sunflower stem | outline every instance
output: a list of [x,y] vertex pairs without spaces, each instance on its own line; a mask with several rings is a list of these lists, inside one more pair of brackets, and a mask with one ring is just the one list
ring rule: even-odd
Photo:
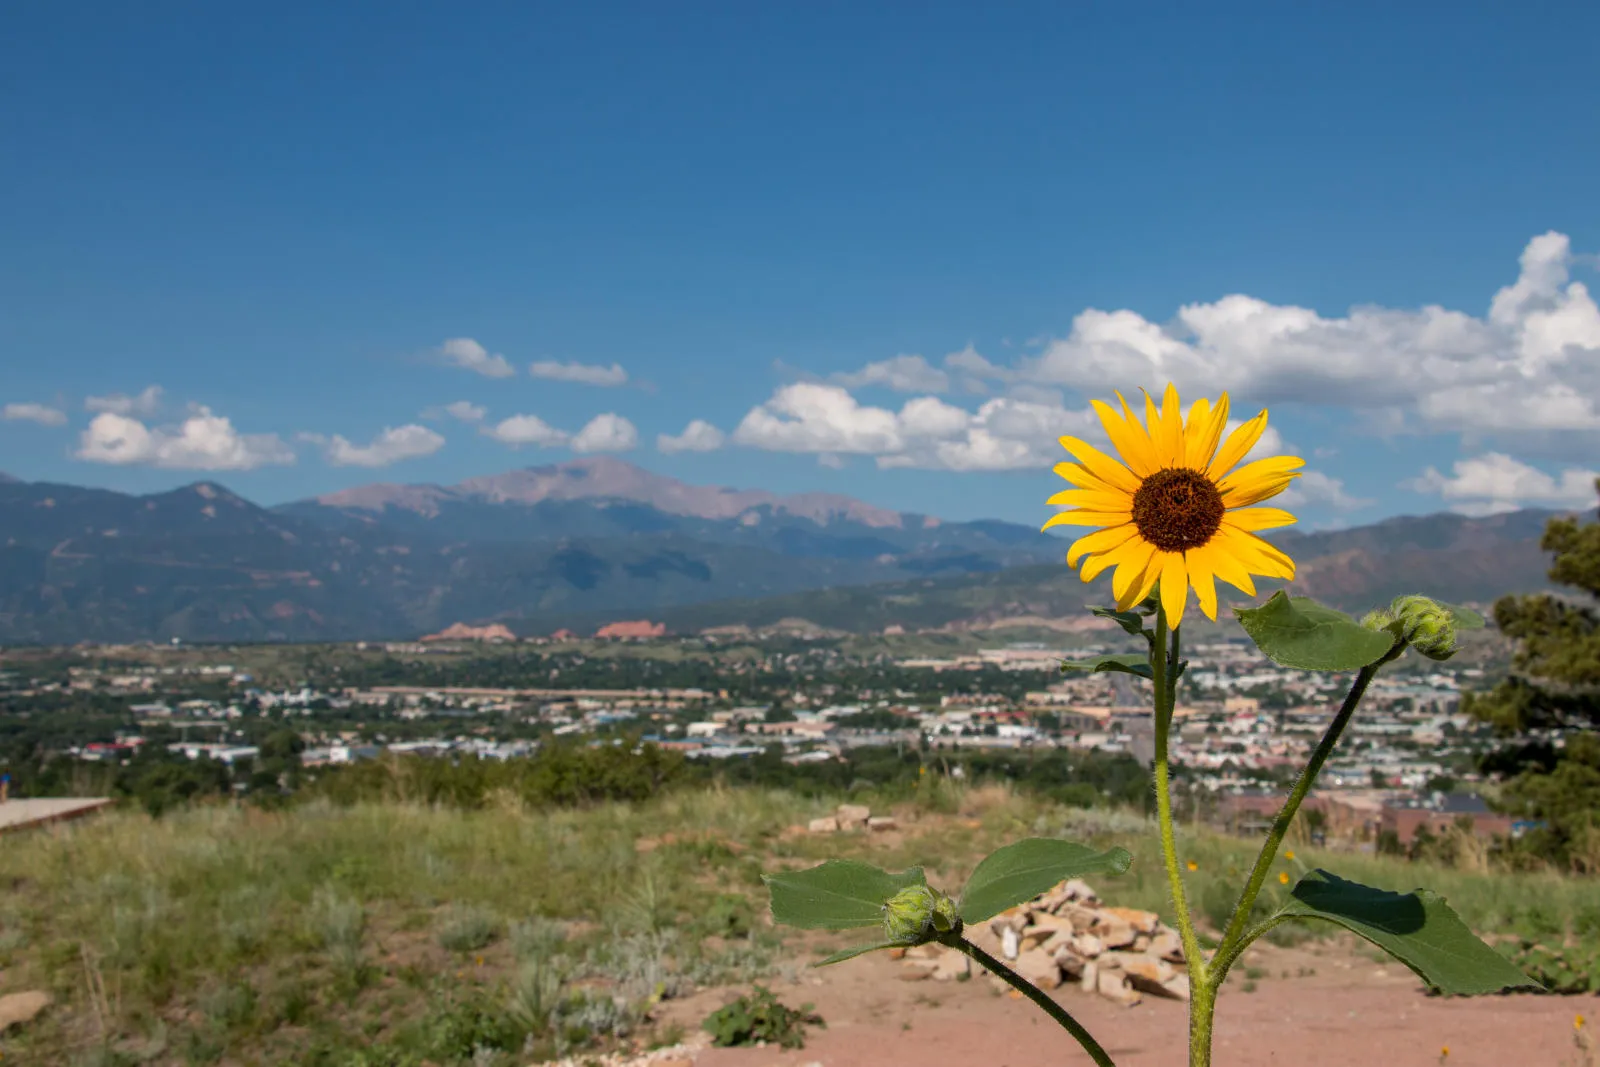
[[1302,803],[1360,703],[1369,685],[1379,668],[1404,651],[1406,646],[1402,641],[1384,657],[1360,669],[1338,712],[1327,728],[1273,823],[1215,956],[1220,965],[1212,977],[1215,985],[1219,987],[1236,956],[1255,902],[1270,870],[1272,862]]
[[1187,902],[1176,850],[1169,771],[1169,734],[1175,703],[1177,656],[1181,648],[1177,627],[1173,628],[1169,642],[1164,608],[1156,613],[1156,636],[1151,649],[1150,660],[1155,699],[1154,722],[1154,777],[1162,848],[1179,930],[1188,967],[1191,990],[1190,1067],[1204,1067],[1210,1063],[1211,1019],[1214,991],[1208,980],[1208,969],[1197,938]]

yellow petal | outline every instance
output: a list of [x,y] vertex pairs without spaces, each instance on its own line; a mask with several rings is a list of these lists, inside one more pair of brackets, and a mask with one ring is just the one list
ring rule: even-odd
[[1082,440],[1069,436],[1064,436],[1059,439],[1062,446],[1098,479],[1116,488],[1122,489],[1131,494],[1137,492],[1141,482],[1127,467]]
[[1162,608],[1169,627],[1175,629],[1181,625],[1188,593],[1188,579],[1183,552],[1164,553],[1160,581]]
[[1143,576],[1129,592],[1125,602],[1119,601],[1119,610],[1125,611],[1129,610],[1149,597],[1158,581],[1162,571],[1161,555],[1157,553],[1151,559],[1145,569]]
[[1213,553],[1209,545],[1186,551],[1186,562],[1190,584],[1194,587],[1201,610],[1209,620],[1215,621],[1217,613],[1217,598],[1214,580],[1214,566],[1212,562]]
[[1085,509],[1071,509],[1059,513],[1047,520],[1041,530],[1058,525],[1099,526],[1117,526],[1131,521],[1131,511],[1112,512],[1108,511],[1092,511]]
[[1069,462],[1062,462],[1055,465],[1054,473],[1071,483],[1085,489],[1093,489],[1111,492],[1119,492],[1115,488],[1093,474],[1086,468],[1078,464]]
[[1233,471],[1217,482],[1218,489],[1224,493],[1233,487],[1247,482],[1280,476],[1304,466],[1304,460],[1299,457],[1289,456],[1276,456],[1254,461]]
[[1130,430],[1142,445],[1145,451],[1145,455],[1150,459],[1152,470],[1157,468],[1155,448],[1150,435],[1145,426],[1141,424],[1120,392],[1115,392],[1122,410],[1123,417]]
[[1229,410],[1229,398],[1227,393],[1223,393],[1214,408],[1208,408],[1199,425],[1195,425],[1193,411],[1187,433],[1186,455],[1188,467],[1204,472],[1210,464],[1225,428]]
[[1291,513],[1282,509],[1263,507],[1249,507],[1228,512],[1223,518],[1229,525],[1244,531],[1255,531],[1282,527],[1296,523],[1298,519]]
[[1081,573],[1084,581],[1091,580],[1108,567],[1132,560],[1142,560],[1146,554],[1141,550],[1141,544],[1148,544],[1141,538],[1130,538],[1129,540],[1085,563]]
[[1075,565],[1077,559],[1084,555],[1109,551],[1121,545],[1138,534],[1137,528],[1132,522],[1087,534],[1075,541],[1069,548],[1066,560],[1069,566]]
[[1185,461],[1184,426],[1179,396],[1174,384],[1168,383],[1163,398],[1161,425],[1161,449],[1170,459],[1167,465],[1180,467]]
[[1155,545],[1140,539],[1135,550],[1129,552],[1126,558],[1120,564],[1113,578],[1113,592],[1119,606],[1119,610],[1128,610],[1123,606],[1126,596],[1139,585],[1150,562],[1156,554]]
[[1225,508],[1244,508],[1279,494],[1296,478],[1301,477],[1298,472],[1267,479],[1255,479],[1224,491],[1221,495]]
[[1228,553],[1225,544],[1220,544],[1215,537],[1201,550],[1207,553],[1206,558],[1211,564],[1217,578],[1234,586],[1250,597],[1256,596],[1255,586],[1247,568],[1236,558]]
[[1231,556],[1252,573],[1268,577],[1292,580],[1295,572],[1294,562],[1283,552],[1257,536],[1230,526],[1225,517],[1222,525],[1211,540],[1218,550]]
[[1122,417],[1101,400],[1091,400],[1092,405],[1098,414],[1112,444],[1119,456],[1134,474],[1142,478],[1146,477],[1156,469],[1148,438],[1141,432],[1136,436]]
[[1045,503],[1055,506],[1064,506],[1068,505],[1105,511],[1121,510],[1131,508],[1132,499],[1130,495],[1113,490],[1081,489],[1065,490],[1051,496]]
[[1255,446],[1267,425],[1267,411],[1263,410],[1258,416],[1244,423],[1231,434],[1207,469],[1207,473],[1213,482],[1218,482]]

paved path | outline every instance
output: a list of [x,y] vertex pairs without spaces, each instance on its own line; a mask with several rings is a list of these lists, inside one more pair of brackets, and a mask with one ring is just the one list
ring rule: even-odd
[[0,833],[83,816],[114,803],[110,798],[33,798],[29,799],[12,799],[0,805]]

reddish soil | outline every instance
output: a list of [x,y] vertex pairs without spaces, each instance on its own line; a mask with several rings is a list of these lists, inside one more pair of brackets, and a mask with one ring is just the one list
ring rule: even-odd
[[[1413,974],[1396,963],[1379,964],[1352,943],[1328,942],[1290,949],[1259,945],[1236,970],[1220,997],[1213,1057],[1216,1067],[1350,1067],[1429,1067],[1442,1063],[1455,1067],[1600,1067],[1574,1046],[1573,1016],[1582,1012],[1593,1027],[1600,1023],[1600,1000],[1594,997],[1496,996],[1468,999],[1429,997]],[[701,1049],[694,1055],[695,1067],[1062,1067],[1092,1064],[1078,1046],[1034,1006],[981,974],[966,982],[905,981],[909,969],[878,952],[824,970],[807,970],[800,986],[779,980],[770,985],[785,1004],[812,1003],[828,1027],[811,1031],[804,1050],[784,1051],[777,1048]],[[1119,1067],[1180,1067],[1186,1063],[1187,1003],[1149,997],[1127,1008],[1071,987],[1056,990],[1056,998],[1102,1042]],[[665,1016],[694,1032],[707,1014],[735,994],[712,990],[669,1006]],[[1263,971],[1252,992],[1244,992],[1246,965]]]

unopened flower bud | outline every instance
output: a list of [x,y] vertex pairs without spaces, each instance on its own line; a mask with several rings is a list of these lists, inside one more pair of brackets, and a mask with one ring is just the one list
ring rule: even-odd
[[913,885],[899,892],[884,905],[884,929],[888,940],[903,944],[919,944],[932,940],[939,934],[960,931],[961,923],[954,901],[945,894],[925,885]]
[[1390,609],[1402,625],[1405,638],[1413,648],[1428,658],[1440,661],[1448,659],[1455,654],[1457,633],[1454,618],[1450,611],[1429,598],[1418,595],[1397,597],[1392,603]]

